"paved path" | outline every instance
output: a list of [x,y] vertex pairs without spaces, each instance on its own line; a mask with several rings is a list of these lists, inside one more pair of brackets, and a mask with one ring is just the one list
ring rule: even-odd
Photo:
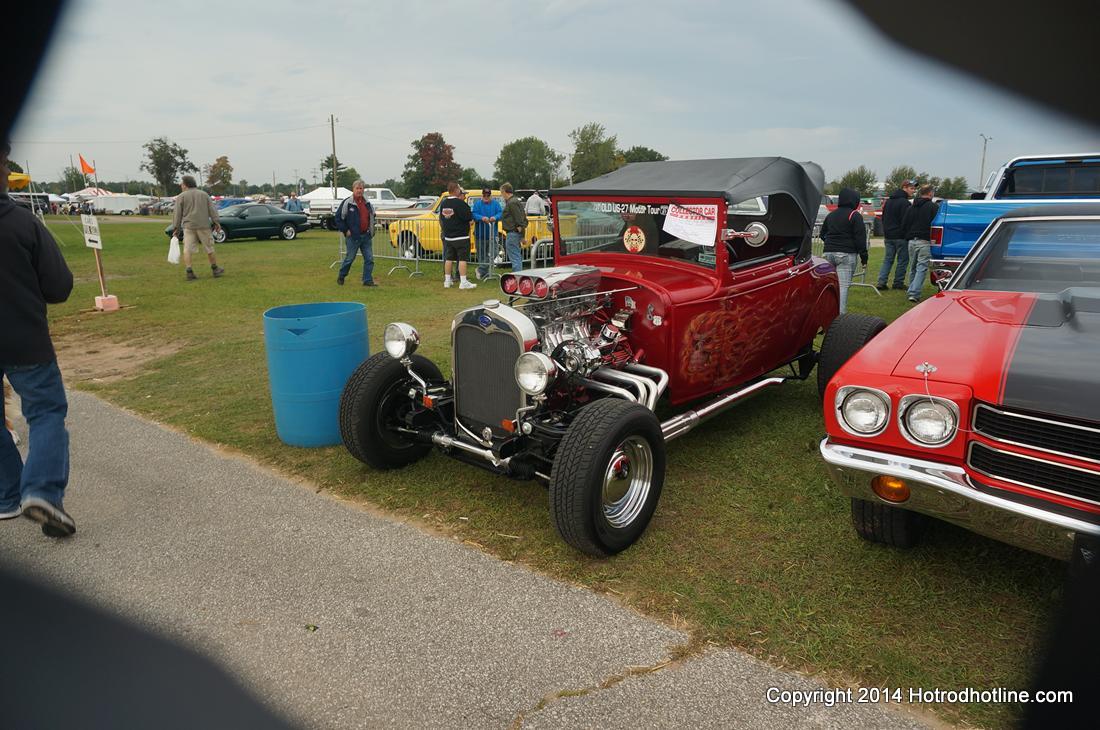
[[88,394],[71,393],[72,475],[67,504],[80,532],[70,541],[49,541],[26,519],[0,523],[0,565],[82,597],[217,660],[267,703],[307,727],[630,727],[923,727],[913,717],[871,706],[785,708],[765,702],[765,688],[814,689],[821,685],[774,669],[736,651],[716,651],[661,670],[608,683],[634,668],[660,665],[689,637],[588,591],[562,584],[456,543],[338,501],[119,410]]

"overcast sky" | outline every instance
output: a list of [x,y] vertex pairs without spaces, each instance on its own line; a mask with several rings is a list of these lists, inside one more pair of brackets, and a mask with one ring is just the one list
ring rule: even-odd
[[144,140],[163,135],[184,146],[199,167],[227,154],[237,180],[290,182],[296,173],[312,183],[319,162],[330,150],[328,114],[336,114],[337,153],[372,183],[400,175],[413,139],[437,130],[455,147],[456,161],[489,177],[502,144],[532,134],[568,155],[570,130],[592,120],[603,124],[623,148],[644,144],[676,159],[778,155],[819,162],[830,180],[863,163],[883,177],[897,164],[910,164],[939,177],[963,175],[977,183],[982,133],[990,136],[986,170],[1018,154],[1100,150],[1100,134],[895,48],[843,4],[826,0],[703,0],[687,2],[628,0],[537,0],[445,3],[407,0],[235,3],[218,2],[138,3],[120,0],[72,0],[13,137],[13,156],[41,180],[54,180],[77,153],[98,161],[100,180],[149,179],[139,168]]

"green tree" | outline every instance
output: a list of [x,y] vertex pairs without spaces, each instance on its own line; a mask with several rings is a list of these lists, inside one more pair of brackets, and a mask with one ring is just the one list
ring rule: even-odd
[[459,181],[460,185],[467,191],[478,190],[484,187],[493,187],[493,182],[485,178],[473,167],[463,168]]
[[494,173],[497,180],[511,182],[516,188],[541,189],[549,187],[555,175],[566,158],[554,150],[544,141],[533,136],[513,140],[502,147],[494,164]]
[[902,183],[906,180],[916,180],[918,176],[916,169],[908,165],[900,165],[893,168],[885,180],[885,194],[889,195],[901,187]]
[[865,197],[873,195],[876,189],[877,177],[874,171],[862,165],[854,169],[850,170],[843,175],[838,182],[840,188],[848,187],[857,191],[861,197]]
[[403,180],[406,195],[416,196],[428,193],[437,193],[446,187],[450,182],[460,180],[464,169],[453,159],[454,146],[446,143],[441,133],[433,131],[410,143],[414,150],[409,156],[403,172]]
[[620,154],[626,163],[660,161],[665,161],[669,159],[668,156],[664,155],[653,149],[643,146],[634,146]]
[[967,197],[969,186],[967,179],[962,176],[952,178],[944,178],[939,184],[936,191],[938,197],[949,199],[963,199]]
[[[360,175],[354,167],[344,165],[337,158],[336,163],[336,185],[339,187],[350,188],[355,180],[359,179]],[[319,163],[322,174],[321,186],[332,186],[333,155],[329,154]]]
[[11,172],[18,173],[23,173],[24,169],[15,161],[9,159],[8,163],[8,167]]
[[227,156],[223,155],[218,157],[214,162],[203,167],[203,172],[206,179],[205,184],[209,192],[218,195],[222,195],[231,188],[233,168],[229,162]]
[[144,144],[143,148],[146,154],[146,158],[141,164],[141,169],[151,174],[165,196],[171,194],[179,176],[186,173],[199,171],[197,167],[187,158],[188,151],[164,137],[157,137]]
[[574,150],[570,158],[570,167],[573,183],[580,182],[597,177],[611,171],[624,164],[622,157],[617,154],[617,136],[607,137],[605,128],[599,123],[591,122],[572,131],[569,135],[574,144]]
[[74,192],[86,187],[85,177],[77,167],[69,166],[64,169],[61,173],[61,192]]

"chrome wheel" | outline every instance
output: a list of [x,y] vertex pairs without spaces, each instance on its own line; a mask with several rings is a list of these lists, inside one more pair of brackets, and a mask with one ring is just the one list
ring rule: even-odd
[[286,223],[288,224],[284,224],[281,230],[281,237],[285,240],[293,240],[296,236],[297,231],[294,225],[290,223]]
[[213,232],[212,235],[212,240],[216,243],[223,243],[227,239],[227,235],[224,228]]
[[653,483],[654,459],[649,443],[642,436],[630,436],[622,441],[615,450],[605,469],[603,481],[602,499],[604,516],[611,526],[621,528],[631,524],[643,511]]

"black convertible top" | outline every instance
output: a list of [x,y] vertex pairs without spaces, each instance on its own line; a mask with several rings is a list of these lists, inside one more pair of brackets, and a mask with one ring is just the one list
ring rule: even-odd
[[757,157],[632,163],[594,179],[550,191],[552,195],[594,195],[723,197],[731,204],[766,195],[785,194],[794,199],[808,224],[812,225],[816,217],[824,184],[823,168],[812,162],[801,163],[782,157]]

